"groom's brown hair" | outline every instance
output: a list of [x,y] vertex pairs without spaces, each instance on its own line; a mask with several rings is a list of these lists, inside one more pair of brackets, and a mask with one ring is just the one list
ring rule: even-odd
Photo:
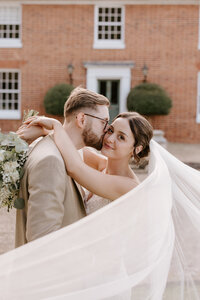
[[109,101],[106,97],[102,95],[86,89],[80,87],[76,87],[71,93],[69,97],[64,106],[64,116],[65,118],[69,116],[74,112],[84,108],[90,108],[94,110],[97,110],[97,105],[104,105],[109,106]]

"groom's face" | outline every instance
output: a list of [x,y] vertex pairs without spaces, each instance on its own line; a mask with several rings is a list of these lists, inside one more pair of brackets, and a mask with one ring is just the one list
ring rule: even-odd
[[98,105],[98,110],[96,111],[92,110],[88,110],[86,113],[90,115],[85,115],[86,119],[86,124],[82,134],[85,145],[88,146],[92,147],[98,150],[101,150],[102,146],[103,138],[105,133],[107,122],[108,120],[109,122],[109,114],[108,107],[103,105]]

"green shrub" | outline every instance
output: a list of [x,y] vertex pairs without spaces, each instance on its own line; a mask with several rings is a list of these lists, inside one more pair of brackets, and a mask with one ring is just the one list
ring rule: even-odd
[[71,85],[63,83],[59,84],[58,84],[48,90],[44,98],[44,105],[46,113],[54,115],[61,115],[63,116],[64,109],[64,105],[74,87]]
[[172,106],[172,101],[165,91],[162,87],[156,84],[152,83],[143,83],[134,87],[129,93],[127,99],[127,107],[129,111],[135,111],[143,115],[168,115]]

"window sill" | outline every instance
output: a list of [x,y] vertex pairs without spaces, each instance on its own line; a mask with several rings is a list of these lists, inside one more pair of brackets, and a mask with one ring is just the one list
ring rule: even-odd
[[125,45],[124,42],[120,41],[97,41],[93,44],[93,48],[96,49],[125,49]]
[[20,120],[21,118],[21,113],[20,111],[4,110],[0,110],[0,120]]
[[16,39],[11,40],[10,38],[10,40],[0,39],[0,48],[22,48],[22,42],[20,40]]

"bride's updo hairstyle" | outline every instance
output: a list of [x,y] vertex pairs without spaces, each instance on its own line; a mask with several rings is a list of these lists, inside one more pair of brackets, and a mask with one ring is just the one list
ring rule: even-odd
[[[144,157],[148,156],[150,149],[149,143],[153,135],[153,129],[151,125],[143,116],[136,112],[123,112],[125,113],[121,113],[115,117],[113,121],[114,121],[118,118],[124,118],[128,119],[130,128],[133,134],[135,141],[133,154],[135,162],[139,164],[140,159]],[[137,146],[142,146],[143,149],[137,154],[136,155],[136,150],[135,152]]]

